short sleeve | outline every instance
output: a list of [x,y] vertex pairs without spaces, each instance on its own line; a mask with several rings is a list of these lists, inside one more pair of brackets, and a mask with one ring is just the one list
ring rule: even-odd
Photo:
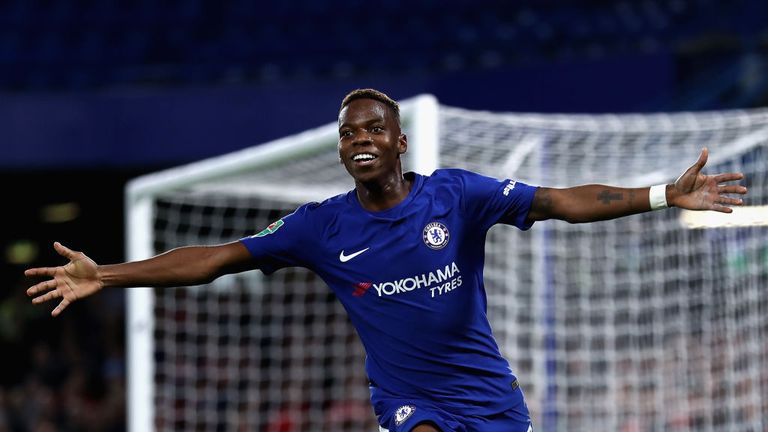
[[502,180],[462,170],[461,174],[463,190],[463,206],[468,218],[480,224],[485,230],[497,223],[513,225],[522,230],[528,230],[533,224],[525,222],[530,210],[537,187],[510,179]]
[[296,266],[306,267],[306,251],[311,250],[311,244],[314,237],[311,229],[312,225],[309,209],[310,205],[303,205],[292,213],[272,223],[261,231],[253,235],[239,239],[247,248],[256,263],[256,267],[266,274],[270,274],[281,268]]

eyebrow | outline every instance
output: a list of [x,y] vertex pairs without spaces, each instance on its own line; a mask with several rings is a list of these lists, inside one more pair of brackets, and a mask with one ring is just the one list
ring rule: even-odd
[[[377,122],[386,123],[386,121],[384,117],[378,117],[376,118],[371,118],[361,123],[364,125],[369,125]],[[345,127],[351,127],[348,122],[346,122],[339,125],[339,129],[341,129]]]

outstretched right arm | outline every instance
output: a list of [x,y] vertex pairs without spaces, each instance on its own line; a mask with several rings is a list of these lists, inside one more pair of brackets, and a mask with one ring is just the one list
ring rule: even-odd
[[57,267],[33,268],[25,271],[25,276],[50,278],[27,289],[27,295],[33,298],[32,302],[37,304],[56,299],[62,299],[52,313],[53,317],[59,315],[70,303],[93,294],[106,287],[163,287],[196,285],[207,283],[224,274],[241,272],[253,268],[254,262],[246,247],[239,241],[213,246],[189,246],[177,248],[145,260],[107,265],[98,265],[83,253],[72,250],[57,242],[53,246],[59,254],[69,260],[67,264]]

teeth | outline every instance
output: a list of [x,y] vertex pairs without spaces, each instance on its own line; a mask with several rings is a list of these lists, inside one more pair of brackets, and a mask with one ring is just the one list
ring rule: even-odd
[[357,161],[372,160],[376,158],[376,156],[371,154],[363,153],[365,154],[359,154],[352,157],[353,161]]

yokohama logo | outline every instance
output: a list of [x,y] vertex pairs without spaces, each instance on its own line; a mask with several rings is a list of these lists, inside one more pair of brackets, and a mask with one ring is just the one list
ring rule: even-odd
[[455,289],[462,285],[462,278],[458,266],[453,262],[445,266],[426,273],[392,281],[380,283],[360,282],[353,285],[355,290],[352,294],[356,297],[361,297],[372,287],[375,289],[379,297],[400,294],[423,288],[429,290],[430,294],[432,298],[442,295]]
[[372,285],[372,283],[370,282],[359,282],[354,285],[355,290],[352,295],[356,297],[360,297],[363,296]]
[[426,273],[388,282],[378,283],[374,283],[373,285],[379,297],[386,296],[408,292],[418,289],[426,288],[431,290],[434,297],[434,290],[438,288],[441,295],[444,288],[454,289],[461,284],[461,278],[459,269],[455,262]]

